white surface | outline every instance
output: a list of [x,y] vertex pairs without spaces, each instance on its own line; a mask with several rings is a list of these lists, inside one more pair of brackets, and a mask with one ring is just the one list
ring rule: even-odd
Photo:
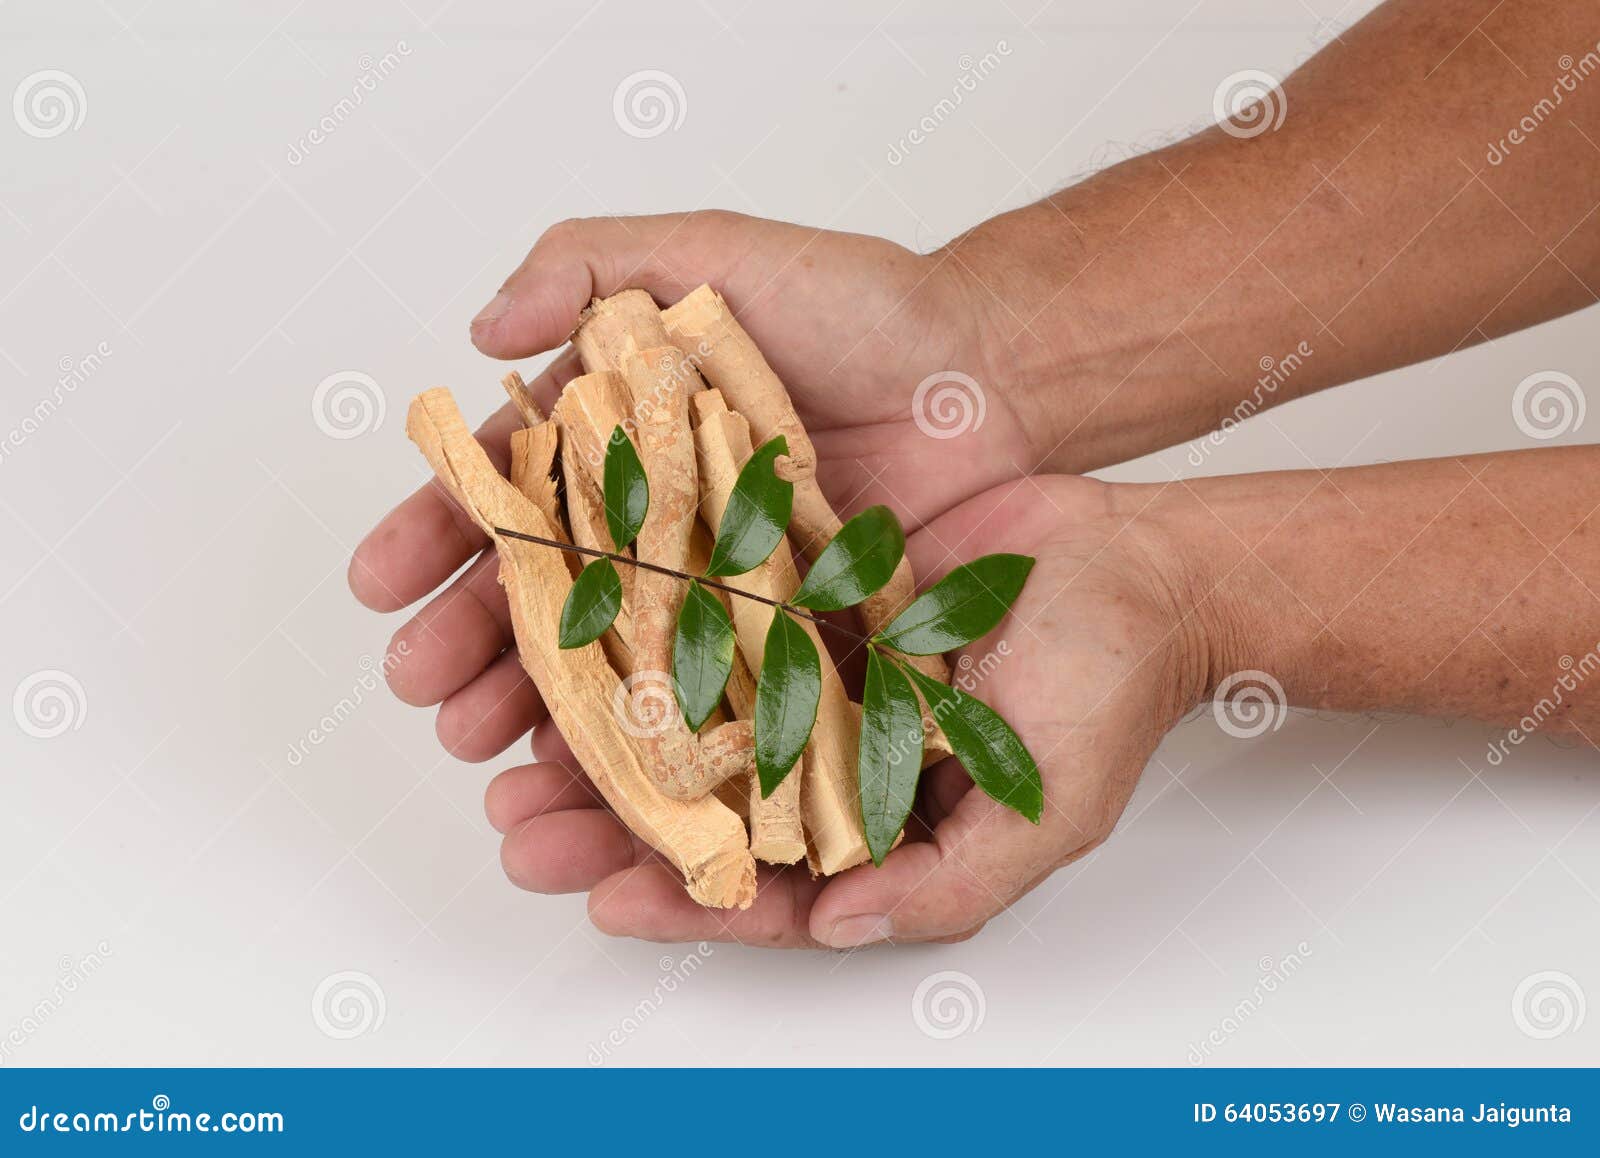
[[[688,950],[604,939],[585,924],[582,899],[526,896],[504,882],[479,800],[492,770],[441,756],[429,717],[376,691],[299,767],[287,753],[345,696],[396,625],[357,609],[343,582],[349,547],[423,472],[400,429],[414,390],[448,382],[472,408],[497,404],[496,367],[470,349],[465,322],[544,227],[563,216],[714,205],[886,235],[923,248],[1125,150],[1208,118],[1216,82],[1239,68],[1285,71],[1309,53],[1334,0],[1117,3],[1091,19],[1078,4],[851,3],[803,28],[781,27],[766,5],[605,3],[356,5],[89,4],[7,3],[0,96],[44,68],[70,72],[88,100],[80,128],[38,140],[0,116],[0,432],[15,429],[51,391],[59,365],[109,345],[105,363],[0,464],[0,692],[47,668],[67,671],[84,689],[78,728],[37,740],[0,716],[0,1040],[44,1001],[51,1016],[3,1055],[5,1063],[587,1063],[594,1045],[645,1005],[643,1024],[609,1053],[613,1063],[1175,1063],[1250,996],[1261,961],[1309,948],[1303,967],[1213,1052],[1213,1064],[1600,1062],[1600,1015],[1547,1041],[1519,1031],[1511,1001],[1524,977],[1559,969],[1600,999],[1600,786],[1592,755],[1533,740],[1490,769],[1480,726],[1300,716],[1253,744],[1229,738],[1206,715],[1169,738],[1108,847],[1050,881],[970,944],[842,956],[716,948],[673,993],[651,994]],[[1510,422],[1510,390],[1534,368],[1600,381],[1591,314],[1272,412],[1211,455],[1217,472],[1361,462],[1529,444]],[[642,68],[670,71],[687,96],[682,128],[647,141],[624,135],[611,116],[616,84]],[[376,432],[335,441],[313,423],[311,393],[328,374],[353,369],[373,376],[389,408]],[[919,982],[946,969],[966,973],[984,996],[983,1023],[948,1041],[926,1036],[911,1013]],[[341,970],[367,973],[383,991],[383,1023],[349,1040],[326,1036],[310,1011],[318,985]],[[898,167],[886,152],[954,83],[964,53],[980,57],[1004,38],[1012,53],[958,112]],[[401,40],[410,52],[301,164],[287,152]],[[59,965],[105,942],[104,965],[54,1008]],[[1181,450],[1116,473],[1155,479],[1186,468]]]

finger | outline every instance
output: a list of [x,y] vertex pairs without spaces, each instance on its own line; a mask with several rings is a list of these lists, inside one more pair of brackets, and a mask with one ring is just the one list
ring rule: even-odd
[[436,733],[444,749],[463,761],[479,762],[498,755],[547,716],[543,702],[513,648],[504,652],[464,687],[448,696],[441,705],[436,720]]
[[955,759],[945,759],[923,770],[918,787],[922,813],[929,828],[935,828],[951,815],[973,785],[971,778]]
[[[352,591],[363,605],[378,611],[396,611],[434,590],[488,542],[480,529],[436,480],[430,480],[383,518],[355,549],[346,575]],[[477,430],[476,436],[501,474],[509,469],[509,434],[523,424],[515,409],[507,403]],[[548,414],[562,387],[581,370],[575,354],[569,351],[555,359],[527,386]]]
[[401,658],[389,668],[388,683],[399,699],[415,706],[435,705],[467,684],[497,658],[512,641],[509,607],[498,581],[498,557],[491,549],[401,628],[391,642],[390,651]]
[[542,762],[546,761],[569,764],[576,767],[578,763],[571,748],[553,723],[547,723],[535,729],[530,746],[535,759]]
[[[351,590],[363,605],[378,611],[396,611],[435,589],[488,542],[487,537],[435,479],[430,480],[390,512],[368,533],[353,553],[347,575]],[[519,416],[508,403],[479,428],[476,435],[502,474],[509,468],[509,433],[522,424]]]
[[522,358],[561,345],[577,325],[579,314],[594,297],[604,297],[630,287],[644,288],[660,302],[673,302],[702,282],[722,283],[724,272],[736,255],[730,242],[738,228],[738,216],[719,212],[621,218],[597,218],[563,221],[546,232],[471,325],[472,341],[483,353],[499,358]]
[[808,930],[808,913],[822,886],[801,869],[776,870],[764,865],[758,868],[758,896],[746,910],[707,908],[689,897],[681,877],[671,866],[655,861],[613,875],[596,886],[589,899],[589,915],[596,927],[607,934],[660,942],[725,941],[763,947],[818,948]]
[[534,817],[566,811],[604,808],[604,802],[587,778],[569,766],[556,763],[540,763],[520,766],[505,770],[490,781],[485,793],[485,814],[496,831],[506,835]]
[[612,813],[589,807],[538,814],[511,831],[502,841],[501,864],[511,882],[528,891],[550,894],[589,891],[609,876],[643,862],[653,854],[649,847],[635,837]]
[[881,868],[863,865],[832,878],[812,909],[809,932],[821,943],[842,949],[884,941],[919,941],[947,937],[973,929],[1011,904],[1075,842],[1066,840],[1056,822],[1037,826],[978,792],[968,792],[948,818],[935,829],[932,842],[904,842],[886,858]]

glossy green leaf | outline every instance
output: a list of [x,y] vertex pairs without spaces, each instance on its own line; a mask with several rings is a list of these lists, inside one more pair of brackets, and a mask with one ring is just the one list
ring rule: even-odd
[[868,647],[858,764],[861,805],[867,842],[874,863],[880,865],[903,828],[912,807],[920,771],[924,737],[921,714],[915,690],[895,663],[880,656],[877,648]]
[[918,598],[880,632],[883,642],[906,654],[938,655],[973,642],[997,626],[1020,592],[1035,560],[1030,557],[1012,554],[990,554],[956,568]]
[[883,587],[893,574],[904,553],[905,541],[903,529],[894,514],[886,506],[874,506],[849,519],[816,559],[790,603],[820,611],[837,611],[854,606]]
[[636,538],[645,520],[649,503],[649,489],[647,476],[635,448],[620,423],[612,433],[608,443],[603,471],[605,515],[615,550],[621,552]]
[[610,559],[600,559],[583,568],[570,589],[562,609],[559,625],[559,645],[563,650],[581,647],[600,637],[613,623],[621,607],[622,588],[619,574]]
[[805,630],[788,613],[777,612],[767,633],[754,710],[754,739],[757,768],[763,799],[771,794],[793,768],[807,744],[815,722],[821,691],[821,666],[817,648]]
[[735,634],[726,610],[718,599],[697,582],[691,582],[679,615],[673,651],[673,686],[678,703],[690,728],[697,731],[718,705],[732,669],[735,649]]
[[793,484],[778,478],[773,469],[775,458],[788,453],[785,437],[778,436],[759,447],[743,466],[727,503],[706,571],[713,578],[747,573],[766,559],[782,539],[789,523],[793,499]]
[[973,780],[986,794],[1037,824],[1042,813],[1043,788],[1038,767],[1020,739],[999,715],[980,701],[958,689],[939,682],[907,664],[898,665],[912,679],[949,742],[952,750]]

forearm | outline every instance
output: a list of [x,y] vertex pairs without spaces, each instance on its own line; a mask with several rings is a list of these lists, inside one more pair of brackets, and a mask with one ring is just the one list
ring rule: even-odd
[[1201,666],[1210,689],[1238,670],[1265,671],[1281,683],[1290,704],[1349,711],[1384,709],[1514,724],[1547,698],[1557,707],[1540,730],[1600,735],[1600,447],[1571,447],[1346,469],[1262,474],[1113,490],[1126,511],[1163,529],[1183,561],[1184,594],[1207,654]]
[[1128,161],[1032,206],[998,217],[952,243],[947,256],[973,280],[973,299],[1005,341],[987,370],[1002,379],[1036,439],[1040,468],[1080,472],[1174,444],[1305,393],[1441,354],[1593,303],[1600,278],[1600,16],[1592,0],[1537,0],[1501,7],[1492,0],[1394,0],[1332,43],[1284,84],[1282,127],[1243,139],[1215,127],[1169,148]]

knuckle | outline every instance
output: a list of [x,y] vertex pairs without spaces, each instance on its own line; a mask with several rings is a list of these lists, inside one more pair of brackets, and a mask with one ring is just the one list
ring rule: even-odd
[[963,922],[961,928],[984,922],[997,913],[1001,906],[991,889],[969,872],[963,872],[954,875],[949,884],[946,898],[950,913]]
[[571,245],[581,241],[592,218],[568,218],[557,222],[546,229],[536,241],[533,248],[535,252]]

